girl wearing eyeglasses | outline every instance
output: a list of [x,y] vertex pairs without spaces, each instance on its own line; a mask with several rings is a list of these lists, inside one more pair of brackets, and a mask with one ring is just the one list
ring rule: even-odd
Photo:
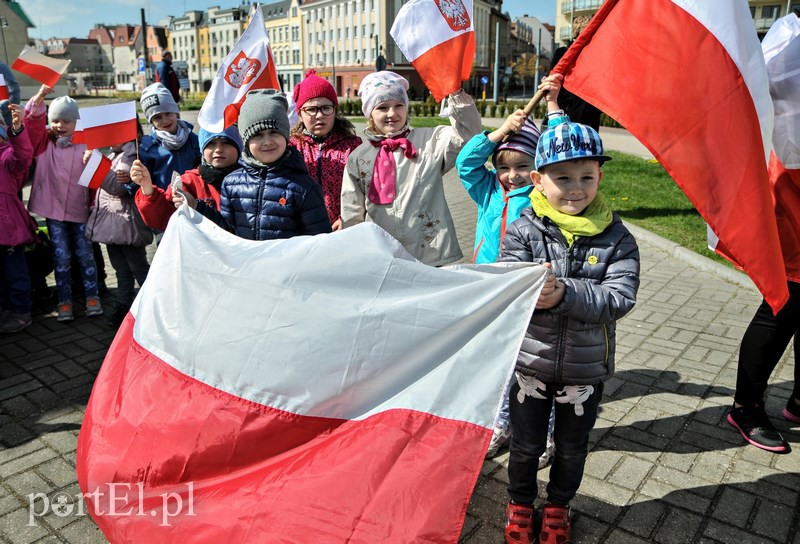
[[357,136],[354,125],[339,113],[337,95],[335,89],[327,80],[316,75],[316,71],[312,69],[307,72],[304,80],[294,88],[293,96],[300,121],[291,131],[290,143],[300,151],[310,175],[322,188],[325,203],[333,231],[342,228],[340,205],[343,174],[350,152],[361,144],[361,138]]

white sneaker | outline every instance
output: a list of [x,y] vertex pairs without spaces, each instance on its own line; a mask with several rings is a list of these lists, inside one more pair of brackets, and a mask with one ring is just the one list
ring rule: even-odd
[[493,433],[488,450],[487,449],[486,458],[492,458],[497,455],[500,449],[507,447],[511,436],[511,430],[494,427]]

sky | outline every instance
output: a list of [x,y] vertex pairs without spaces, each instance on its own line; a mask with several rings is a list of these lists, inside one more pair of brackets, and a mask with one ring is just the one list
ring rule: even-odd
[[[155,24],[167,15],[180,16],[187,10],[204,10],[211,6],[230,7],[241,4],[236,0],[47,0],[18,0],[37,28],[29,30],[29,37],[34,38],[65,37],[86,37],[96,22],[111,25],[125,23],[135,25],[141,22],[140,9],[145,8],[147,24]],[[504,0],[503,11],[509,13],[512,18],[526,14],[537,17],[543,22],[555,24],[555,0]]]

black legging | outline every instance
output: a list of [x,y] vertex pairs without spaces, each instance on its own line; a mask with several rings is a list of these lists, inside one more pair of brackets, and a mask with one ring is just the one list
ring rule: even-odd
[[800,369],[798,365],[799,350],[797,333],[800,328],[800,283],[788,282],[790,299],[775,317],[769,305],[763,301],[750,323],[743,337],[740,349],[735,398],[735,403],[746,406],[763,406],[765,393],[769,378],[794,335],[795,342],[794,390],[793,397],[800,400]]

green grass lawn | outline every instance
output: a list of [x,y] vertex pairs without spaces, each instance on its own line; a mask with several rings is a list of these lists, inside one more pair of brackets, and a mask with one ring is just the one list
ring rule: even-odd
[[679,244],[695,252],[719,262],[731,265],[728,261],[720,257],[707,248],[706,231],[706,223],[677,185],[658,163],[622,153],[611,151],[607,153],[614,158],[603,166],[604,176],[599,187],[613,209],[625,220]]

